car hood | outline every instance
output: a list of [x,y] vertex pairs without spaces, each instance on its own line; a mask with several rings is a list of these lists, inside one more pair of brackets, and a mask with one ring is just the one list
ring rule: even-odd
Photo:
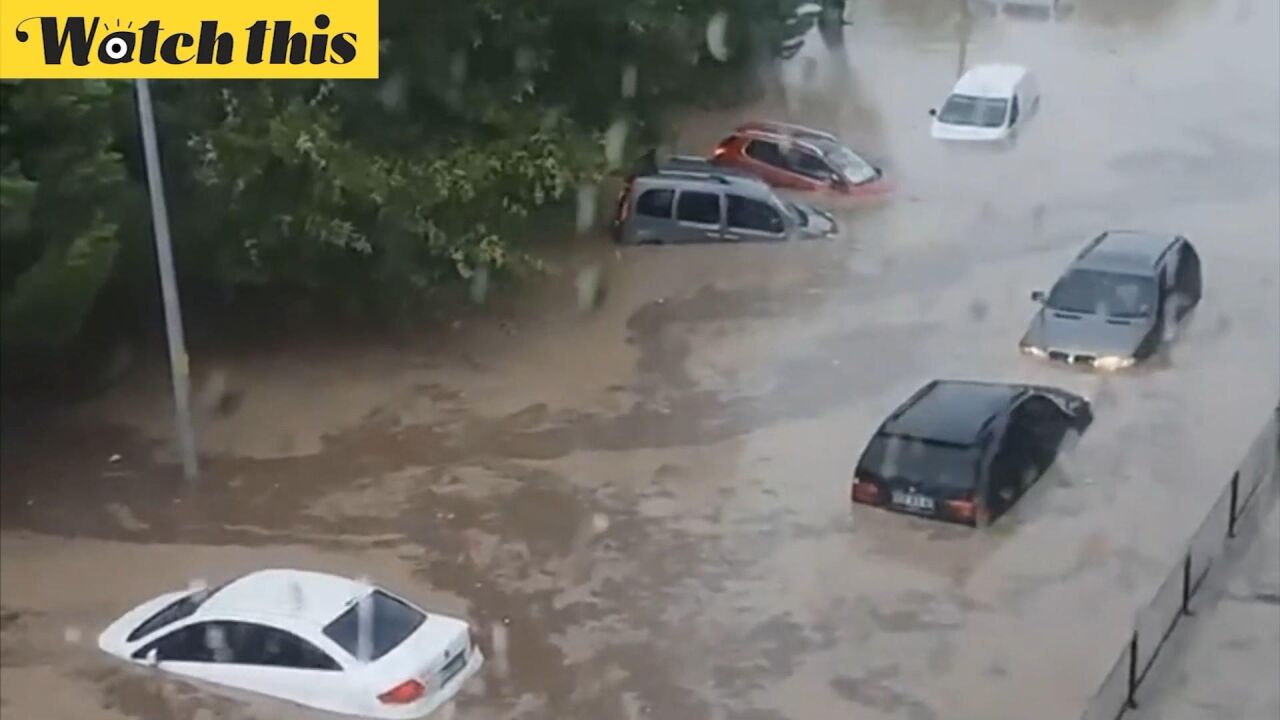
[[951,125],[934,119],[931,128],[931,136],[936,139],[960,141],[993,141],[1003,139],[1007,133],[1007,128],[1001,127],[990,128],[971,126]]
[[1087,353],[1101,356],[1114,355],[1126,357],[1132,356],[1152,326],[1150,318],[1132,319],[1114,319],[1098,315],[1074,315],[1043,308],[1035,316],[1023,340],[1024,345],[1050,350],[1056,350],[1074,353]]
[[799,228],[801,235],[806,238],[824,238],[837,234],[839,230],[839,225],[831,214],[808,205],[796,203],[807,216],[807,224]]
[[896,186],[892,181],[885,179],[883,172],[875,178],[863,183],[854,185],[849,185],[844,189],[843,194],[854,196],[881,196],[890,194],[896,190]]
[[113,622],[98,637],[98,647],[105,652],[122,657],[127,657],[132,650],[132,644],[127,639],[128,635],[143,622],[170,604],[189,594],[191,590],[185,590],[167,593],[147,601],[130,610]]

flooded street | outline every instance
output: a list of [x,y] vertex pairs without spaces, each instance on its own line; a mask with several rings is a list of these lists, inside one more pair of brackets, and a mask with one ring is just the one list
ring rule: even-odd
[[[895,179],[898,194],[884,206],[839,209],[844,234],[830,242],[784,246],[614,247],[585,241],[560,262],[559,288],[579,265],[603,261],[608,293],[598,310],[577,311],[567,289],[428,333],[403,347],[338,341],[193,360],[224,372],[237,401],[227,415],[205,411],[199,430],[207,465],[199,486],[183,487],[162,440],[170,413],[163,364],[81,409],[28,428],[6,427],[0,509],[0,701],[6,716],[36,720],[330,720],[319,713],[169,682],[107,659],[93,644],[102,627],[142,600],[202,578],[214,582],[257,567],[295,567],[362,576],[477,626],[490,663],[441,716],[481,720],[803,720],[841,716],[872,720],[1076,720],[1131,633],[1134,611],[1150,599],[1280,397],[1280,12],[1259,0],[1084,0],[1058,21],[996,14],[979,1],[858,0],[839,57],[821,53],[812,88],[790,86],[786,100],[692,119],[675,140],[680,152],[705,152],[735,122],[765,114],[834,129]],[[877,424],[915,389],[934,377],[1052,384],[1090,397],[1097,420],[1077,448],[991,529],[976,532],[849,504],[852,467]],[[1198,247],[1205,271],[1205,297],[1166,358],[1109,378],[1036,363],[1016,348],[1033,312],[1029,292],[1048,288],[1086,241],[1109,227],[1182,233]],[[963,64],[1018,61],[1040,75],[1043,107],[1010,148],[948,147],[928,138],[928,109],[941,103]],[[800,62],[822,41],[814,30]]]

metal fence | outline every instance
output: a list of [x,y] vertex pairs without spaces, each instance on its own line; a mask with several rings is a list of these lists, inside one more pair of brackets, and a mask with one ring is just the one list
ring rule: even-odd
[[1084,712],[1082,720],[1120,720],[1129,711],[1137,707],[1136,694],[1164,644],[1182,618],[1192,613],[1196,594],[1227,546],[1229,539],[1235,537],[1241,521],[1267,482],[1280,477],[1280,407],[1277,407],[1199,527],[1192,536],[1183,557],[1172,569],[1149,603],[1136,613],[1133,633]]

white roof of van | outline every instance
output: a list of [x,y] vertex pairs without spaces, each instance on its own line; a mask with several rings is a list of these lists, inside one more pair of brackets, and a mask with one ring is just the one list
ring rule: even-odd
[[1011,64],[989,64],[972,67],[957,81],[953,93],[981,97],[1009,97],[1014,87],[1028,72],[1025,67]]

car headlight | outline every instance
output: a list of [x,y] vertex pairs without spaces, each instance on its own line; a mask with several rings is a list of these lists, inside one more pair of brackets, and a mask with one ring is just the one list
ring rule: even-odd
[[1094,362],[1094,367],[1104,370],[1111,371],[1127,368],[1131,366],[1135,363],[1135,359],[1131,357],[1115,356],[1100,356]]
[[1043,358],[1048,356],[1047,350],[1031,345],[1021,345],[1020,348],[1023,353],[1037,357]]

